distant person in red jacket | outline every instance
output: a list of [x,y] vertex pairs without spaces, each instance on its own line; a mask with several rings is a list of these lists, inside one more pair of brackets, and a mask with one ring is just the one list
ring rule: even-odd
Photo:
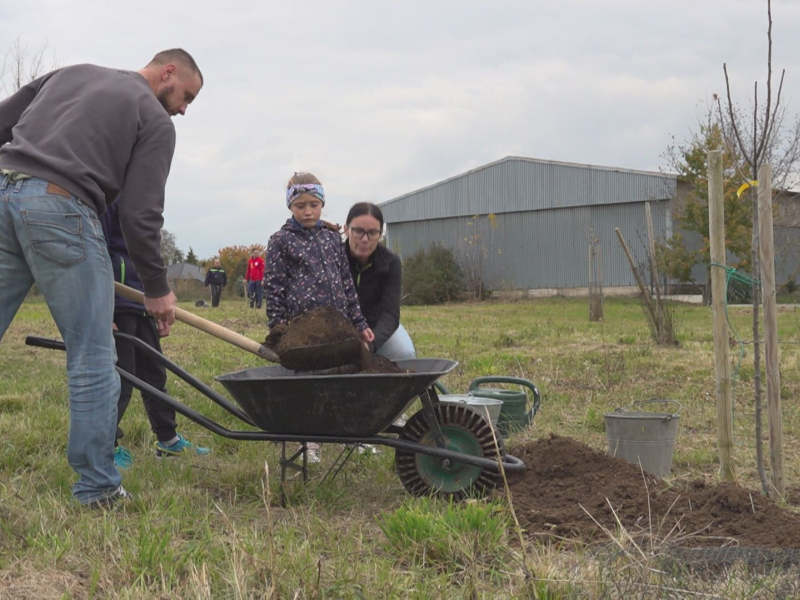
[[260,309],[262,306],[262,282],[264,275],[265,264],[264,260],[259,254],[258,249],[253,249],[248,264],[245,279],[247,287],[247,292],[250,302],[249,304],[250,308],[256,308]]

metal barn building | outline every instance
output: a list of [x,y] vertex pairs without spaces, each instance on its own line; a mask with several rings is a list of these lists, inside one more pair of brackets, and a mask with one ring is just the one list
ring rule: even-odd
[[672,236],[672,206],[685,191],[675,175],[511,156],[382,203],[388,247],[405,257],[432,244],[441,244],[452,248],[466,270],[480,275],[484,285],[490,290],[522,290],[543,293],[568,293],[586,289],[588,285],[588,257],[591,238],[599,240],[602,257],[603,284],[607,288],[623,288],[628,292],[635,284],[631,269],[614,232],[618,227],[627,240],[637,262],[644,265],[646,235],[645,202],[650,202],[656,236],[661,239]]

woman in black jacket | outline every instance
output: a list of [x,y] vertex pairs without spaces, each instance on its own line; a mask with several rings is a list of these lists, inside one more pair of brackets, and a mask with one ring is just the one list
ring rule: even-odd
[[370,344],[372,351],[393,360],[416,358],[413,341],[400,323],[400,304],[402,271],[400,259],[386,248],[379,244],[384,222],[381,210],[375,204],[363,202],[353,205],[348,214],[345,227],[345,248],[356,289],[361,310],[376,338]]

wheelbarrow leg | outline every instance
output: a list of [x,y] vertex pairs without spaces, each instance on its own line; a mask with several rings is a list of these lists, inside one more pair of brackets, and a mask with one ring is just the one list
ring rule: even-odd
[[431,387],[422,393],[420,396],[424,416],[430,428],[431,433],[438,448],[446,448],[444,437],[441,428],[434,411],[434,406],[439,404],[439,400],[435,388]]
[[[287,442],[281,442],[281,457],[279,462],[281,469],[281,490],[280,503],[281,507],[286,507],[286,501],[285,487],[286,481],[286,472],[290,469],[296,471],[301,472],[303,477],[303,484],[307,483],[309,478],[308,473],[307,445],[304,441],[298,450],[293,454],[287,458],[286,446]],[[302,457],[302,461],[298,464],[298,459]]]
[[352,455],[357,448],[357,444],[345,444],[342,450],[329,469],[321,481],[320,485],[324,484],[328,480],[332,481],[336,478]]

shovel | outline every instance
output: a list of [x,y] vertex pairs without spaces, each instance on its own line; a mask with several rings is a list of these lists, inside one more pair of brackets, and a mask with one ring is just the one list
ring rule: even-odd
[[[344,340],[330,344],[325,344],[293,348],[279,355],[271,349],[253,340],[185,310],[175,307],[175,316],[177,320],[272,362],[281,364],[285,368],[300,372],[313,371],[320,375],[330,371],[345,373],[358,371],[362,346],[358,340]],[[115,293],[127,299],[144,305],[144,296],[142,292],[115,281]]]
[[[176,307],[175,316],[177,320],[254,354],[271,362],[280,363],[278,355],[272,350],[253,340],[194,314]],[[134,302],[144,304],[144,296],[142,292],[118,282],[115,282],[115,292],[119,295]]]

